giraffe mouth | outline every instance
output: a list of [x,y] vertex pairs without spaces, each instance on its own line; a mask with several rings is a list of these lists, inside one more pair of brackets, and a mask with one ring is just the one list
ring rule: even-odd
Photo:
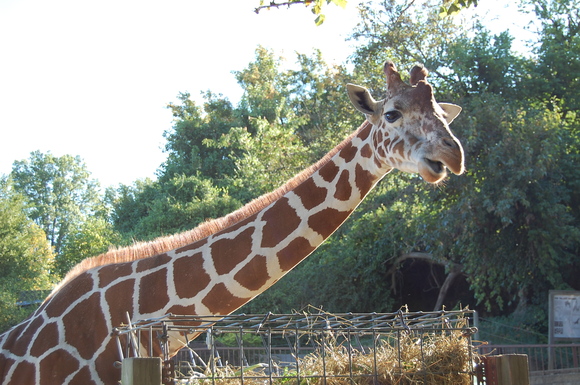
[[447,175],[446,166],[442,162],[433,160],[427,158],[423,158],[421,162],[419,163],[418,168],[419,173],[424,180],[430,183],[436,183],[444,179]]
[[445,167],[443,163],[439,161],[434,161],[430,159],[426,158],[424,158],[425,162],[434,173],[439,174],[445,172]]

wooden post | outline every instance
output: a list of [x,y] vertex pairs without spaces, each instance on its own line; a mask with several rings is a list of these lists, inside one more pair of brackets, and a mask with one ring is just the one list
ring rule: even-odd
[[122,362],[121,385],[162,385],[162,362],[161,358],[156,357],[154,358],[125,358]]
[[528,359],[527,355],[515,354],[506,354],[508,355],[486,356],[485,372],[488,385],[529,385],[529,376]]

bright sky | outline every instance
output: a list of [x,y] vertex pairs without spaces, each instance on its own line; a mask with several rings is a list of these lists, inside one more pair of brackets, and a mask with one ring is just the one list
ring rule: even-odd
[[[326,8],[327,19],[321,27],[315,27],[311,10],[301,6],[263,11],[257,16],[253,11],[260,0],[162,0],[0,0],[0,174],[9,174],[14,160],[27,159],[32,151],[38,150],[60,156],[65,154],[80,155],[95,178],[104,186],[131,183],[137,179],[154,176],[155,171],[165,159],[163,132],[172,126],[172,118],[166,103],[175,101],[178,92],[190,92],[195,99],[204,90],[223,94],[235,102],[242,94],[231,71],[244,69],[253,59],[256,47],[261,44],[294,62],[294,52],[310,53],[314,47],[321,48],[326,61],[343,63],[352,50],[345,40],[357,22],[356,0],[349,0],[346,11],[332,5]],[[482,0],[481,4],[504,4],[498,0]]]

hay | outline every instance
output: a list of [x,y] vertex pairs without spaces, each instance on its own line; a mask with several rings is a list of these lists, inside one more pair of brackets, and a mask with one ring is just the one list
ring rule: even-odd
[[262,364],[242,369],[228,365],[224,367],[215,368],[213,373],[208,367],[200,377],[188,380],[187,384],[204,385],[228,385],[232,384],[257,385],[292,385],[355,385],[470,385],[472,381],[471,373],[476,354],[468,339],[460,328],[447,329],[443,325],[442,329],[426,331],[420,330],[398,331],[377,338],[366,348],[354,348],[344,336],[333,337],[332,333],[321,342],[317,351],[302,358],[294,357],[297,363],[290,367]]

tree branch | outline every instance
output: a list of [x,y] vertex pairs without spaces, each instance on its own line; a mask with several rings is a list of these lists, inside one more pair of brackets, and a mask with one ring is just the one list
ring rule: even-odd
[[307,6],[311,4],[314,0],[289,0],[291,1],[280,2],[282,3],[277,3],[274,1],[270,1],[270,3],[266,5],[261,5],[256,8],[255,9],[254,11],[257,15],[262,9],[266,9],[277,8],[285,6],[289,7],[294,4],[304,4]]

